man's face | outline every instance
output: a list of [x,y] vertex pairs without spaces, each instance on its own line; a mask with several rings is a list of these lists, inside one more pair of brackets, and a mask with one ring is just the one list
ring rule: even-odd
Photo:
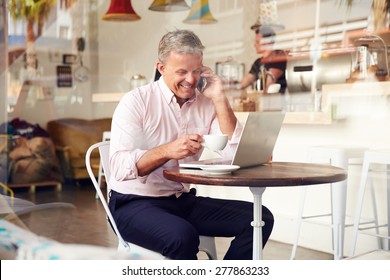
[[200,78],[201,71],[202,67],[202,55],[198,55],[184,54],[179,53],[171,52],[165,63],[158,62],[157,67],[162,75],[166,84],[175,95],[178,99],[185,100],[190,98],[195,95],[195,90],[197,85]]
[[261,34],[256,34],[255,36],[255,40],[254,45],[257,53],[264,56],[272,51],[272,47],[273,43],[272,37],[263,37],[263,35]]

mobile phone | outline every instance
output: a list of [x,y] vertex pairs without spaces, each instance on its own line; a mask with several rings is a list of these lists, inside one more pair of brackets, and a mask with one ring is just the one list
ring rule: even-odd
[[202,93],[206,87],[207,85],[207,79],[203,77],[200,77],[199,81],[198,82],[197,89],[200,90],[198,91]]

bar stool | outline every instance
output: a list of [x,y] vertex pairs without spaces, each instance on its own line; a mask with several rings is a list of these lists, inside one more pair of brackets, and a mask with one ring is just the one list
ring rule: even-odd
[[[354,256],[357,242],[358,234],[360,233],[377,237],[378,249],[383,249],[382,240],[387,239],[388,241],[388,250],[390,250],[390,150],[369,150],[364,153],[364,158],[361,178],[356,207],[353,231],[352,256]],[[370,176],[371,182],[369,185],[371,191],[371,195],[373,211],[373,219],[366,222],[361,222],[361,214],[363,206],[365,191],[369,177],[369,173],[385,172],[387,176],[387,224],[379,225],[377,208],[376,205],[375,191],[372,182],[372,176]],[[371,168],[370,164],[376,164],[385,165],[385,169],[377,169]],[[387,235],[381,234],[379,229],[387,226]],[[371,225],[373,226],[360,226],[363,225]],[[371,232],[374,228],[375,232]]]
[[[295,243],[293,245],[292,251],[290,259],[295,259],[296,252],[298,244],[301,226],[302,222],[322,224],[313,220],[313,219],[322,217],[331,216],[332,220],[331,224],[324,224],[332,228],[332,235],[334,258],[336,260],[343,258],[344,244],[345,218],[347,194],[347,179],[341,182],[330,184],[331,196],[331,213],[328,213],[320,215],[304,216],[303,213],[305,203],[307,187],[302,188],[302,192],[300,208],[299,210]],[[319,158],[326,159],[329,164],[338,167],[348,170],[350,160],[355,159],[362,159],[364,152],[368,148],[362,147],[334,146],[314,146],[309,148],[308,155],[311,162],[316,162],[315,159]]]

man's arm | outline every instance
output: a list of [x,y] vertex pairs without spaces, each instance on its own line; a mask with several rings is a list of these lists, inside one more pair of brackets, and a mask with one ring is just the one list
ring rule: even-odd
[[267,93],[268,91],[268,87],[272,84],[276,83],[276,82],[284,73],[284,71],[280,69],[276,68],[271,68],[267,71],[266,78],[266,85],[264,91],[264,93]]
[[171,159],[179,160],[189,156],[193,156],[200,151],[202,147],[200,143],[202,140],[200,135],[194,134],[190,134],[188,135],[183,135],[174,141],[157,147],[147,151],[139,160],[136,164],[138,171],[138,176],[145,176],[151,173],[152,171],[161,166]]
[[218,120],[221,132],[228,135],[228,138],[231,139],[233,135],[236,125],[237,119],[234,113],[226,96],[223,96],[225,97],[217,100],[213,100],[215,107]]
[[251,85],[254,81],[255,81],[256,77],[255,75],[251,73],[247,73],[244,77],[240,83],[240,89],[244,89]]
[[207,79],[207,85],[203,93],[206,97],[211,99],[214,105],[216,112],[217,117],[221,132],[228,135],[229,139],[231,139],[233,135],[236,125],[237,119],[224,92],[223,84],[220,78],[208,67],[204,67],[201,75]]

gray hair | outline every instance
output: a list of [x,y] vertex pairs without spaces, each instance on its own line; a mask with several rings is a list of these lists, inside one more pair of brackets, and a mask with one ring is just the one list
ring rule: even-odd
[[158,51],[158,58],[160,62],[165,63],[167,58],[171,52],[181,53],[188,54],[203,54],[203,49],[205,48],[201,42],[199,38],[194,32],[187,30],[176,30],[167,33],[163,36],[159,44]]

